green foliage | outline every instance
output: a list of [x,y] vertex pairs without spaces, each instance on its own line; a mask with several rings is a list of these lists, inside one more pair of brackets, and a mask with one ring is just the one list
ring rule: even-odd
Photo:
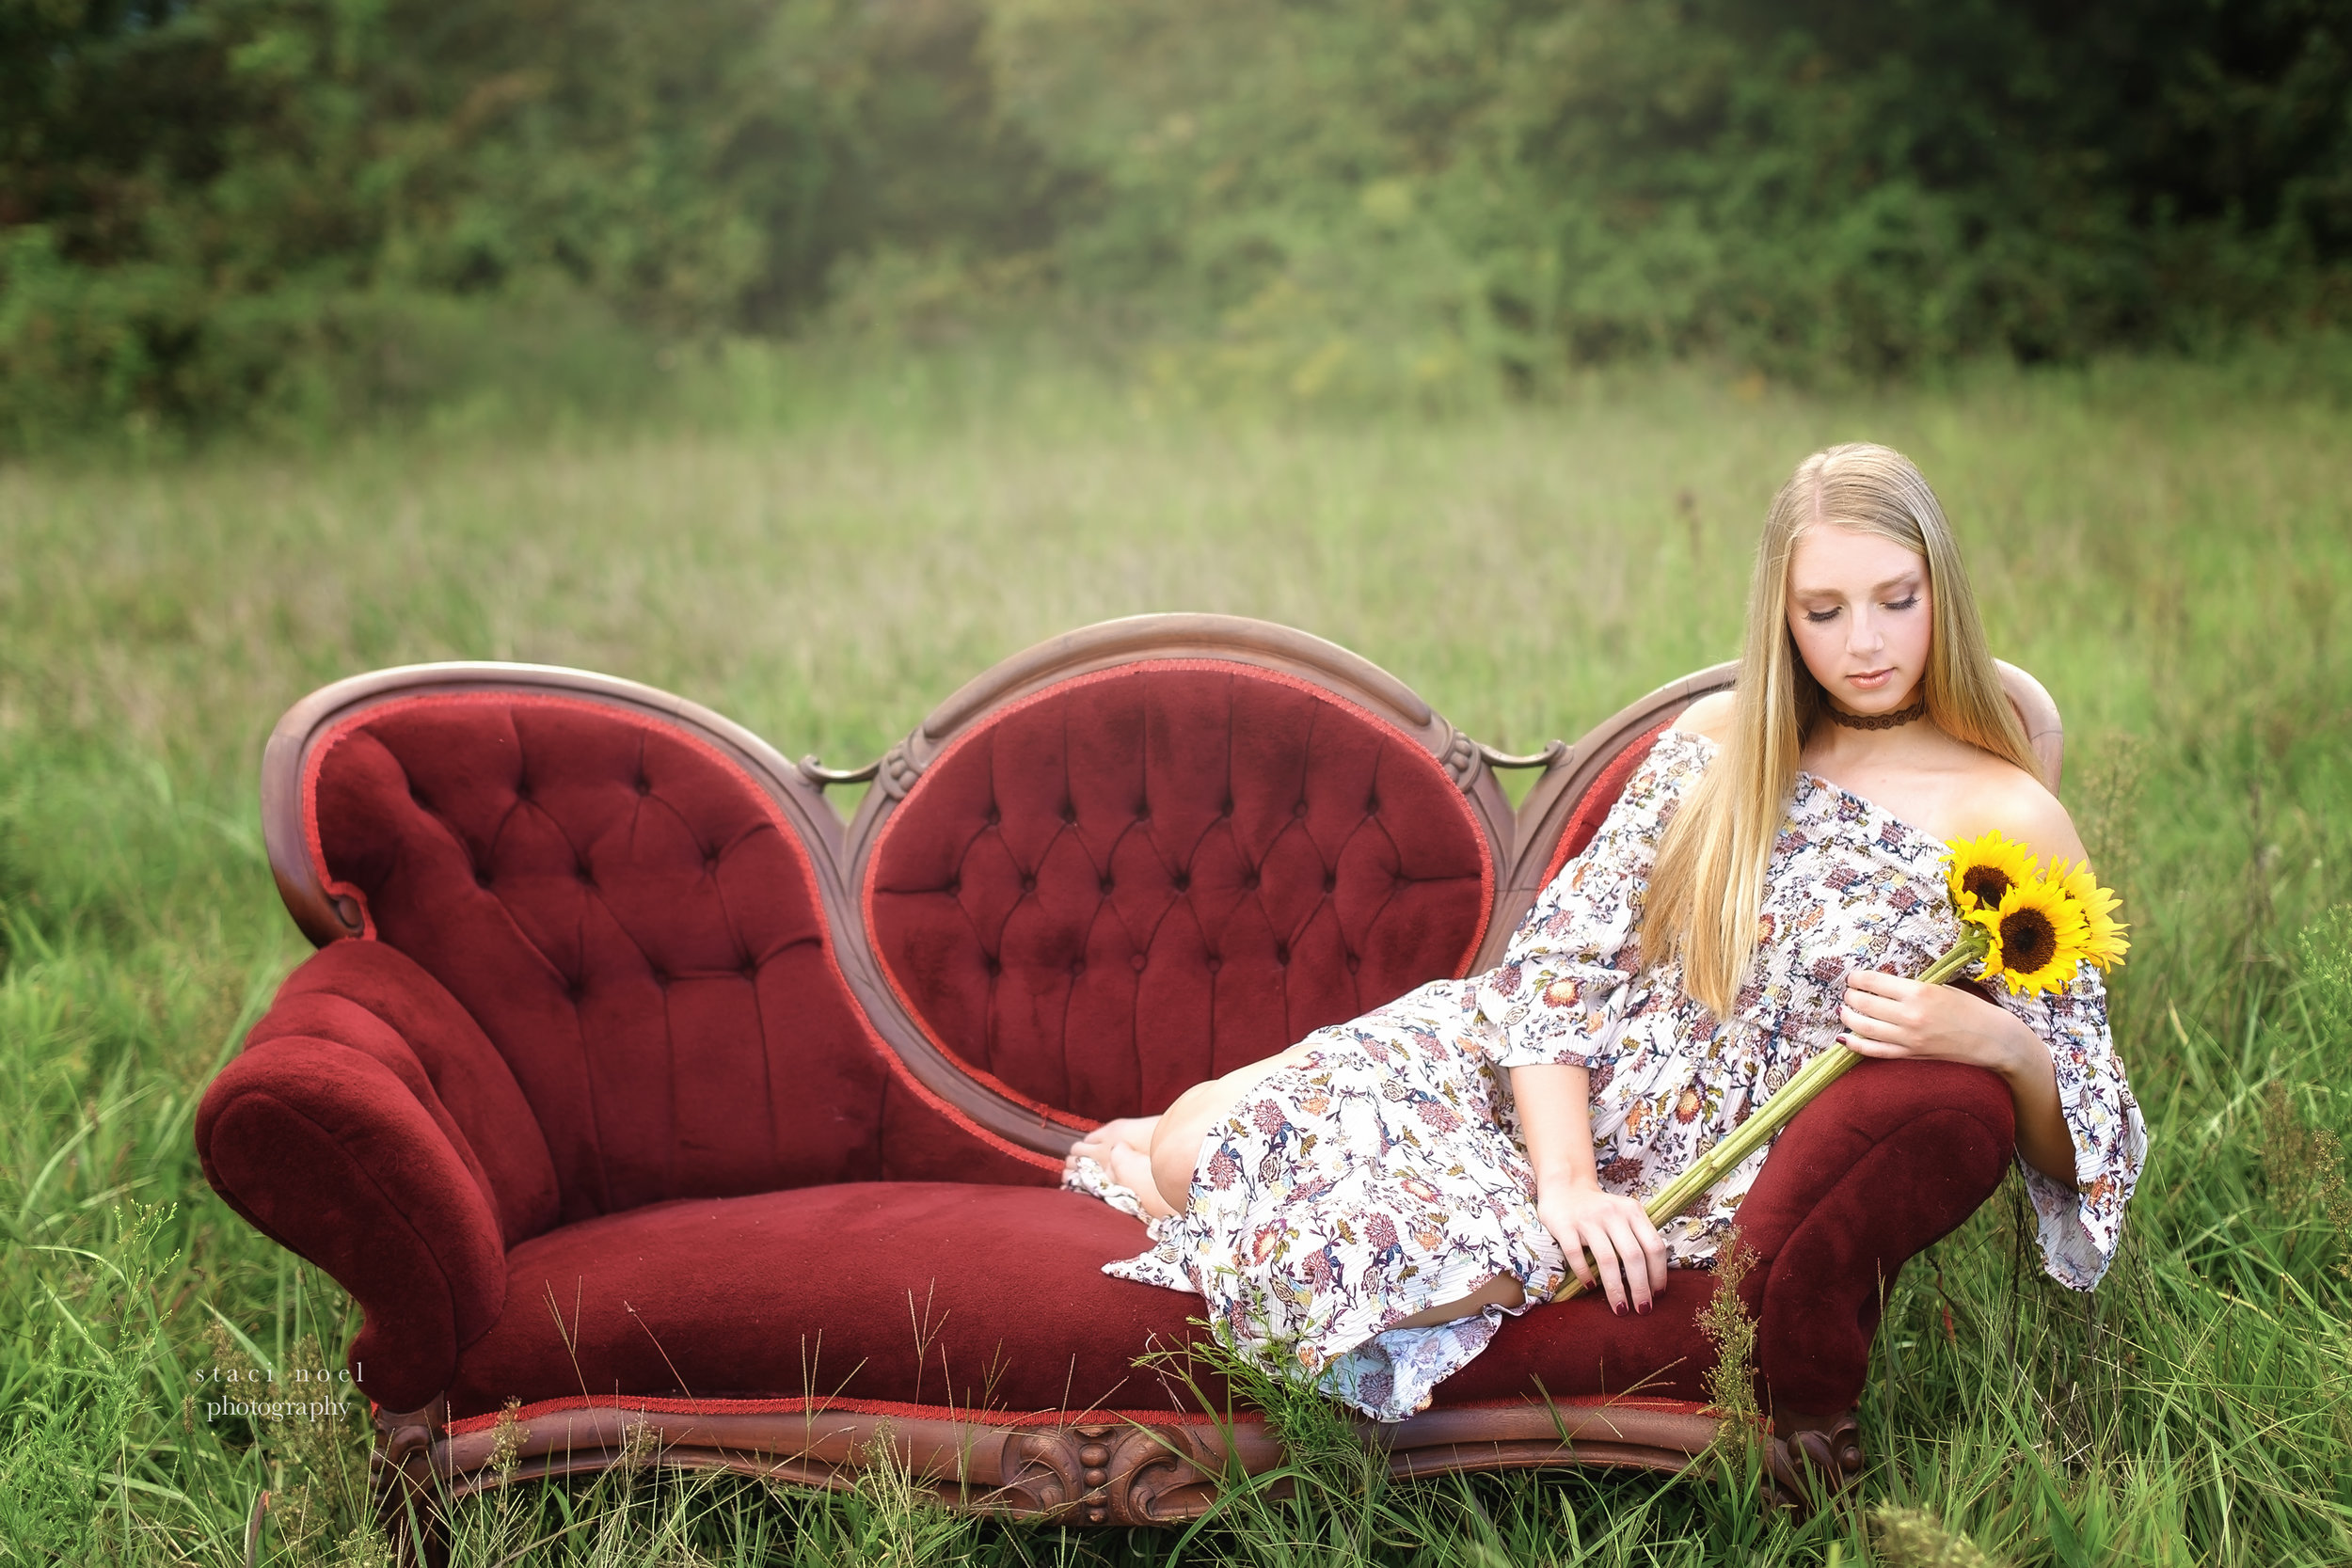
[[1555,388],[1576,364],[1697,354],[1798,378],[1885,377],[1983,356],[2075,360],[2115,344],[2198,348],[2250,329],[2293,335],[2352,302],[2352,0],[2110,0],[2059,8],[2020,0],[683,0],[655,8],[620,0],[6,0],[0,7],[0,443],[22,449],[93,429],[149,435],[250,422],[316,432],[487,395],[569,406],[643,401],[680,342],[787,332],[831,300],[854,325],[932,331],[1020,305],[1119,345],[1149,386],[1178,400],[1456,404]]
[[[986,84],[974,61],[978,14],[949,0],[871,8],[847,0],[685,0],[658,8],[604,0],[551,8],[503,0],[204,0],[147,8],[100,0],[9,0],[0,16],[8,90],[0,90],[0,439],[20,445],[97,421],[145,420],[200,426],[261,414],[341,423],[466,387],[529,378],[450,360],[455,342],[488,326],[500,347],[623,319],[642,336],[778,326],[813,300],[838,255],[883,241],[996,243],[1031,226],[1047,190],[1017,138],[984,135]],[[446,323],[453,300],[474,302],[462,324]]]
[[1984,354],[2074,358],[2104,343],[2172,341],[2340,302],[2352,240],[2352,9],[2326,5],[1852,5],[1832,0],[1370,0],[1336,6],[998,0],[996,58],[1008,109],[1055,151],[1098,172],[1110,195],[1065,243],[1073,276],[1108,294],[1178,282],[1219,316],[1218,357],[1274,356],[1310,396],[1335,374],[1406,383],[1499,372],[1518,386],[1543,382],[1565,363],[1661,352],[1725,354],[1778,372],[1894,372]]

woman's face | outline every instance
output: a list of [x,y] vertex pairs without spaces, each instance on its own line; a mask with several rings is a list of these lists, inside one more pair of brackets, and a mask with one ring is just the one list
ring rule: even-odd
[[1881,536],[1831,524],[1810,528],[1798,538],[1789,571],[1788,620],[1792,638],[1805,665],[1836,705],[1858,715],[1879,715],[1907,706],[1926,670],[1931,623],[1928,567],[1924,557]]

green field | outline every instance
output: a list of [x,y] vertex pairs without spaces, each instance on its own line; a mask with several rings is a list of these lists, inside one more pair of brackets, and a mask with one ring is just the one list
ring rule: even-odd
[[[488,657],[581,665],[669,688],[739,720],[789,753],[863,763],[990,661],[1069,626],[1137,610],[1207,609],[1295,623],[1370,656],[1480,738],[1518,751],[1581,729],[1653,684],[1733,652],[1750,545],[1771,493],[1798,457],[1833,439],[1886,440],[1919,461],[1962,532],[1998,652],[2041,675],[2069,720],[2066,802],[2137,927],[2114,1017],[2154,1141],[2121,1262],[2093,1299],[2040,1278],[2013,1189],[1906,1273],[1892,1296],[1864,1418],[1875,1465],[1859,1509],[1799,1526],[1756,1517],[1737,1477],[1521,1477],[1376,1489],[1327,1444],[1302,1503],[1245,1499],[1184,1547],[1186,1561],[1430,1563],[2340,1563],[2352,1560],[2352,1215],[2344,1148],[2352,1096],[2334,1094],[2352,1045],[2352,413],[2223,367],[2121,364],[1835,400],[1670,370],[1576,381],[1548,404],[1448,414],[1221,415],[1082,371],[972,355],[850,364],[811,353],[744,359],[662,426],[426,433],[319,449],[0,466],[0,1562],[240,1563],[256,1492],[274,1493],[261,1561],[374,1561],[360,1506],[361,1424],[206,1420],[209,1368],[332,1366],[352,1323],[340,1293],[245,1228],[204,1187],[190,1145],[194,1101],[305,947],[279,909],[259,845],[254,780],[262,737],[287,704],[332,677],[406,660]],[[1013,1528],[926,1512],[882,1481],[841,1499],[654,1473],[481,1504],[460,1520],[467,1562],[1166,1561],[1178,1538]]]

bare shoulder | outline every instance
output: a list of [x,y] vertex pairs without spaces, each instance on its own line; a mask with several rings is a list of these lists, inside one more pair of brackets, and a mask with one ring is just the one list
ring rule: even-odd
[[1726,740],[1731,731],[1735,706],[1734,694],[1727,689],[1704,696],[1683,710],[1673,721],[1673,729],[1701,735],[1720,744]]
[[1994,831],[2024,845],[2046,863],[2055,861],[2085,862],[2088,856],[2066,808],[2040,780],[2013,764],[1979,752],[1977,764],[1970,768],[1957,814],[1968,837]]

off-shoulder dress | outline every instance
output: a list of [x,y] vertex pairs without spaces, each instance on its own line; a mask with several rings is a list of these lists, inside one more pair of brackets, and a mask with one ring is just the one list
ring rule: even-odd
[[[1916,974],[1957,938],[1943,842],[1848,790],[1801,772],[1768,868],[1757,960],[1726,1022],[1684,997],[1677,961],[1643,973],[1633,930],[1661,832],[1717,749],[1707,736],[1668,729],[1632,776],[1597,835],[1544,890],[1492,972],[1427,985],[1365,1015],[1310,1035],[1304,1059],[1258,1082],[1204,1138],[1184,1213],[1152,1224],[1148,1252],[1105,1266],[1110,1275],[1200,1293],[1239,1347],[1289,1360],[1327,1393],[1378,1419],[1399,1420],[1426,1406],[1435,1385],[1482,1351],[1503,1321],[1501,1307],[1435,1328],[1392,1329],[1396,1322],[1508,1273],[1538,1302],[1562,1280],[1564,1255],[1536,1218],[1534,1180],[1504,1069],[1542,1062],[1588,1066],[1595,1159],[1603,1188],[1645,1199],[1704,1153],[1836,1038],[1847,974],[1859,968]],[[2086,965],[2060,992],[1997,999],[2048,1042],[2075,1156],[2074,1190],[2021,1163],[2048,1273],[2075,1290],[2094,1287],[2112,1257],[2145,1150],[2145,1126],[2113,1049],[2101,979]],[[1661,1228],[1674,1264],[1710,1260],[1770,1149],[1744,1160],[1699,1203]],[[1071,1183],[1128,1207],[1133,1199],[1088,1162]]]

